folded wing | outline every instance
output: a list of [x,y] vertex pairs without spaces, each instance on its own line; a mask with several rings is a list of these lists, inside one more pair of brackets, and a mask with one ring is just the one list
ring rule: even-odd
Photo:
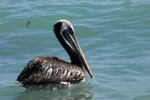
[[26,66],[20,74],[17,79],[19,81],[24,84],[42,84],[55,83],[66,82],[70,82],[74,83],[79,82],[84,79],[85,75],[85,74],[84,70],[80,67],[67,62],[63,60],[56,57],[46,56],[40,56],[31,60]]

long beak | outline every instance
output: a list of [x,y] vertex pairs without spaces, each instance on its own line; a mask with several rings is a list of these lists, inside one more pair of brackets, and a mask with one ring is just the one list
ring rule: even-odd
[[80,47],[75,35],[74,32],[70,31],[65,30],[67,31],[63,32],[64,33],[63,36],[65,37],[66,41],[68,44],[69,45],[70,45],[73,50],[77,53],[82,63],[89,74],[92,79],[93,77],[93,76],[88,65],[83,53]]
[[86,60],[80,47],[77,49],[79,49],[79,53],[81,57],[82,60],[81,60],[84,65],[85,68],[89,74],[92,79],[93,77],[93,76],[88,65]]

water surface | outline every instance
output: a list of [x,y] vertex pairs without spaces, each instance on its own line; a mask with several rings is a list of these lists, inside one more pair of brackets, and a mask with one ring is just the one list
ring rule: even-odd
[[[48,99],[51,100],[94,100],[150,100],[150,67],[149,69],[150,61],[150,12],[150,1],[146,0],[128,0],[124,1],[120,0],[75,0],[54,0],[45,1],[39,0],[3,0],[0,4],[0,98],[3,100],[44,100]],[[86,81],[71,88],[51,91],[29,91],[21,87],[17,87],[13,85],[16,81],[17,76],[29,60],[40,55],[48,55],[60,57],[69,61],[70,61],[68,56],[57,40],[53,32],[53,24],[60,19],[66,19],[71,21],[74,26],[77,38],[84,53],[93,74],[95,78],[91,79],[87,73]],[[29,28],[26,28],[26,23],[30,20]]]

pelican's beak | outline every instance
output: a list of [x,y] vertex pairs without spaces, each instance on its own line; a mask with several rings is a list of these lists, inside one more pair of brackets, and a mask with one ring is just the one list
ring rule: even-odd
[[65,40],[68,45],[70,45],[70,46],[76,53],[76,55],[77,53],[82,63],[89,74],[92,79],[93,77],[93,76],[88,65],[83,53],[80,47],[75,35],[73,30],[72,29],[68,29],[64,31],[63,30],[62,34],[66,40]]

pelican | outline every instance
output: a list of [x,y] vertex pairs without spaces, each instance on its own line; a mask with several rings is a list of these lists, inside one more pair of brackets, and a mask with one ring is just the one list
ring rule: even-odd
[[29,61],[17,78],[17,82],[18,80],[22,86],[27,88],[30,87],[41,89],[44,88],[68,88],[80,82],[86,81],[85,80],[85,73],[84,69],[86,69],[92,79],[93,76],[88,65],[86,60],[81,49],[77,40],[73,26],[69,21],[62,19],[64,20],[58,20],[54,25],[53,29],[56,36],[58,40],[62,46],[67,52],[71,60],[71,63],[57,57],[49,56],[39,56]]

